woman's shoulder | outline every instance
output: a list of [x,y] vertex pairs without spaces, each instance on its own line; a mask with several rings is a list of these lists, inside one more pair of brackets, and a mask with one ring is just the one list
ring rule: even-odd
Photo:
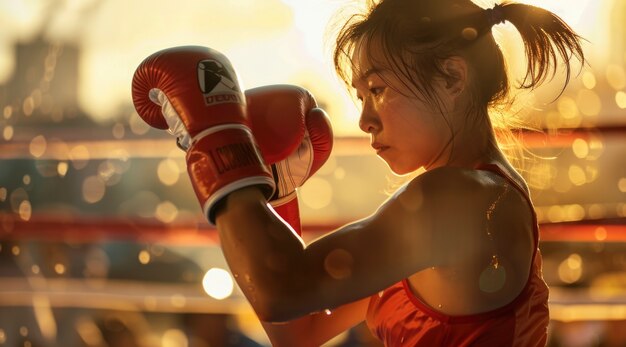
[[401,201],[411,201],[414,206],[418,201],[424,213],[439,217],[443,213],[448,214],[453,213],[460,217],[464,215],[471,216],[477,214],[484,216],[486,210],[497,200],[507,205],[507,209],[518,210],[522,212],[520,216],[525,218],[529,209],[529,205],[525,195],[528,194],[522,189],[516,189],[519,184],[518,180],[511,178],[501,171],[454,167],[443,167],[430,170],[414,178],[398,191],[394,199]]
[[423,173],[414,178],[405,186],[406,192],[417,191],[425,195],[434,195],[433,197],[441,197],[457,199],[470,197],[477,198],[483,195],[488,195],[492,191],[503,185],[508,183],[508,180],[501,175],[490,170],[483,170],[459,167],[440,167]]

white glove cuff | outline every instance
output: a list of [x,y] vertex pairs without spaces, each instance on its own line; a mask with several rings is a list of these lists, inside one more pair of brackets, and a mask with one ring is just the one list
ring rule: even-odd
[[254,176],[250,177],[247,177],[233,182],[215,191],[203,205],[203,211],[210,225],[215,226],[215,213],[214,209],[218,202],[234,191],[245,187],[258,185],[271,187],[273,192],[275,189],[275,183],[270,177],[262,176]]
[[305,136],[297,149],[285,159],[272,165],[272,171],[275,176],[277,193],[277,197],[274,201],[278,201],[295,193],[296,188],[302,185],[308,177],[313,163],[313,147],[307,130]]
[[150,89],[149,96],[150,100],[156,104],[161,106],[163,115],[168,125],[168,132],[176,137],[178,146],[183,150],[187,151],[191,144],[191,138],[185,126],[176,110],[174,108],[164,92],[157,88]]
[[278,207],[286,204],[297,198],[297,193],[294,189],[294,191],[287,195],[283,197],[270,201],[270,205],[273,207]]

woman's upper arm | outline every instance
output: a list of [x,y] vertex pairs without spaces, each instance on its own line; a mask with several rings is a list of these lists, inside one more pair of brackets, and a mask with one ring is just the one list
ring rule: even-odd
[[369,296],[425,268],[442,265],[450,261],[451,254],[471,241],[461,230],[468,228],[475,216],[463,196],[474,197],[481,184],[458,170],[451,170],[415,179],[387,201],[377,212],[368,218],[344,227],[313,242],[305,250],[305,279],[300,292],[294,300],[308,302],[313,310],[328,308]]

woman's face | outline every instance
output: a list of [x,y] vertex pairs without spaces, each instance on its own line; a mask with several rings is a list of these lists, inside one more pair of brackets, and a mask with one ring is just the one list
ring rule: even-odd
[[[365,53],[366,45],[359,45],[353,56],[353,76],[352,83],[362,107],[359,125],[361,129],[371,136],[371,145],[376,151],[377,155],[385,161],[394,173],[401,175],[410,173],[422,167],[429,169],[442,165],[441,161],[446,159],[443,153],[452,136],[450,127],[440,109],[415,96],[414,92],[407,87],[409,83],[399,78],[387,67],[372,64]],[[377,45],[370,45],[369,49],[373,51],[373,58],[377,57]],[[446,103],[445,95],[442,96],[444,115]],[[436,91],[440,86],[435,86]]]

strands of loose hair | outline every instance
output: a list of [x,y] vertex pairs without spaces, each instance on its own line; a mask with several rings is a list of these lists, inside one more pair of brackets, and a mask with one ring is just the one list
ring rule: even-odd
[[[528,152],[517,139],[512,129],[536,129],[521,122],[511,114],[511,119],[502,119],[503,106],[511,105],[514,98],[510,95],[511,88],[503,53],[492,35],[491,27],[495,24],[486,11],[468,0],[440,0],[436,1],[418,0],[367,0],[367,7],[364,13],[351,15],[339,30],[333,52],[333,60],[336,73],[350,90],[353,67],[352,55],[359,44],[383,46],[383,61],[379,63],[396,74],[401,82],[407,81],[410,85],[403,85],[418,97],[441,109],[437,93],[430,82],[437,77],[452,79],[442,67],[442,63],[450,57],[459,56],[466,60],[473,73],[473,85],[467,86],[473,100],[467,115],[488,115],[499,143],[508,157],[518,163],[523,162],[524,154]],[[538,7],[512,2],[504,2],[498,9],[501,18],[512,23],[520,33],[524,45],[527,69],[516,88],[532,90],[555,76],[560,58],[565,68],[566,78],[559,97],[571,78],[573,57],[585,65],[585,58],[581,43],[582,38],[556,14]],[[469,28],[475,35],[462,35]],[[374,61],[372,54],[367,53],[369,61]]]

